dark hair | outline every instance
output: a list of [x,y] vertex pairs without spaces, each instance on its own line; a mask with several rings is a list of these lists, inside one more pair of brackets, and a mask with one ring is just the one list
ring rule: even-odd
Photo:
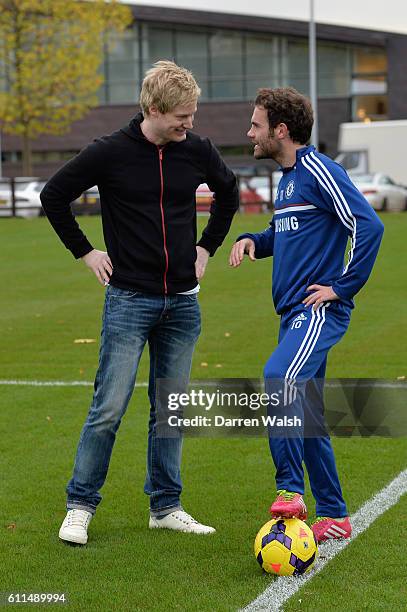
[[255,105],[263,107],[267,112],[270,129],[274,128],[281,123],[286,123],[292,141],[302,144],[307,144],[310,138],[313,124],[313,110],[309,99],[301,94],[295,89],[290,87],[272,89],[264,88],[258,90]]

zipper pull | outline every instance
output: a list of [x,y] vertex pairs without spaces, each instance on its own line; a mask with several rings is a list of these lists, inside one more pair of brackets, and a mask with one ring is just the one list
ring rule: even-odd
[[163,158],[163,155],[162,148],[159,148],[159,158],[161,162]]

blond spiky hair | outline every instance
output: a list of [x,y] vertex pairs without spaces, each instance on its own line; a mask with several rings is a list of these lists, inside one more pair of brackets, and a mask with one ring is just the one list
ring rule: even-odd
[[197,101],[201,93],[201,91],[191,72],[185,68],[181,67],[170,61],[164,60],[160,60],[155,63],[152,68],[147,71],[143,81],[140,97],[140,104],[144,115],[149,115],[149,109],[153,106],[157,107],[158,111],[163,114],[172,111],[177,105],[185,105],[193,103]]

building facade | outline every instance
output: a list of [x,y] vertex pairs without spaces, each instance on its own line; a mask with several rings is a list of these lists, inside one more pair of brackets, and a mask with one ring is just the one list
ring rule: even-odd
[[[132,5],[135,20],[122,38],[106,48],[101,69],[105,80],[99,92],[99,106],[73,125],[69,133],[61,137],[43,136],[34,142],[33,151],[35,174],[46,178],[96,136],[108,133],[127,123],[130,117],[138,111],[137,101],[143,74],[157,59],[171,59],[192,70],[202,88],[202,97],[195,123],[195,130],[210,137],[229,161],[235,164],[248,163],[252,154],[246,135],[249,125],[252,102],[259,87],[293,86],[308,95],[309,84],[308,47],[308,23],[298,21],[190,10]],[[345,121],[354,121],[407,118],[407,84],[404,59],[407,51],[407,35],[338,26],[317,24],[318,97],[320,150],[335,156],[339,124]],[[19,138],[3,134],[3,176],[21,175],[21,143]]]

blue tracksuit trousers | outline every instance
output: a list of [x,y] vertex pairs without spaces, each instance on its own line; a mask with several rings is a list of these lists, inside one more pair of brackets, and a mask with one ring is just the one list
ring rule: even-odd
[[276,408],[270,405],[269,414],[297,416],[301,419],[302,428],[291,431],[288,436],[276,435],[269,429],[269,444],[276,470],[276,480],[277,488],[304,494],[304,484],[303,461],[308,472],[312,492],[316,502],[316,512],[318,516],[342,517],[348,514],[341,490],[330,439],[324,428],[323,382],[329,349],[340,340],[348,328],[350,317],[350,309],[338,302],[322,304],[316,312],[302,304],[282,315],[278,345],[265,365],[264,372],[267,393],[279,392],[281,397],[280,405]]

